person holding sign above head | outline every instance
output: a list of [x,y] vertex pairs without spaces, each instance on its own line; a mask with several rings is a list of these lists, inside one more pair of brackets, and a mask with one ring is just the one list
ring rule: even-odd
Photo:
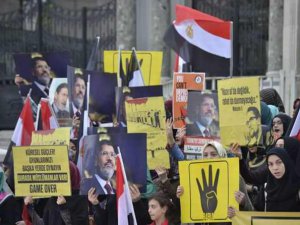
[[192,136],[215,137],[219,137],[219,123],[216,118],[217,116],[217,109],[213,94],[209,93],[190,92],[189,95],[189,103],[192,102],[194,103],[193,107],[189,107],[193,104],[188,104],[188,111],[192,110],[192,113],[188,112],[189,118],[190,120],[194,121],[194,123],[186,125],[187,136]]
[[[197,183],[200,196],[206,196],[206,201],[201,200],[201,204],[203,209],[207,207],[211,210],[216,208],[218,202],[216,193],[219,175],[219,171],[217,170],[213,183],[209,183],[202,187],[200,182],[197,178]],[[219,142],[215,141],[211,141],[206,144],[203,148],[203,159],[212,159],[227,158],[227,153],[223,146]],[[235,199],[239,203],[241,210],[248,211],[252,211],[253,207],[250,200],[246,189],[246,185],[242,177],[240,175],[239,183],[240,185],[239,190],[234,193]],[[228,209],[228,217],[230,218],[235,215],[235,209],[229,206]],[[181,197],[184,191],[182,186],[178,186],[177,191],[177,197]],[[208,180],[212,181],[211,177],[212,173],[208,175]],[[230,224],[225,222],[223,223],[213,223],[216,224]],[[207,179],[204,176],[203,179]],[[211,173],[211,168],[209,172]]]

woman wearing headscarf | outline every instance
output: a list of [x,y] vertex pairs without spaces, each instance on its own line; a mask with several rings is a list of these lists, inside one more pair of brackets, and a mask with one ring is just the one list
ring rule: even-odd
[[270,212],[300,212],[300,205],[298,191],[299,193],[300,184],[299,179],[296,175],[295,167],[291,159],[285,149],[276,147],[271,149],[267,154],[268,172],[268,178],[265,187],[264,191],[261,192],[261,204],[258,210],[262,210]]
[[[218,142],[216,141],[212,141],[204,145],[202,155],[204,160],[205,159],[210,159],[227,158],[227,153],[223,146]],[[239,190],[234,193],[235,198],[238,203],[239,203],[240,207],[241,210],[246,211],[252,211],[253,207],[246,190],[246,185],[243,178],[239,175]],[[232,207],[228,207],[228,217],[230,218],[234,216],[236,210]],[[183,193],[184,191],[182,186],[178,186],[177,191],[177,196],[180,197]],[[214,224],[218,224],[222,225],[229,224],[231,223],[229,223],[223,222],[225,223],[212,223]],[[205,223],[203,224],[207,224],[209,223]]]
[[260,91],[260,93],[261,101],[265,102],[268,105],[273,105],[277,107],[278,107],[279,111],[284,113],[285,111],[284,105],[282,100],[280,96],[276,90],[277,89],[271,88],[267,88]]
[[291,117],[286,114],[282,113],[281,113],[277,115],[272,119],[271,130],[271,134],[268,141],[269,145],[266,150],[270,149],[275,146],[275,143],[279,138],[284,137],[289,127],[291,120],[292,120]]
[[278,147],[283,148],[286,150],[295,166],[295,169],[298,176],[300,179],[300,141],[297,139],[293,137],[282,137],[277,140],[275,146]]

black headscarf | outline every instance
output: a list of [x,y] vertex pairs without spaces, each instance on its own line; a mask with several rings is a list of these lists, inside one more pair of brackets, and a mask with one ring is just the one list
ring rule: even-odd
[[[283,132],[282,137],[285,136],[286,133],[289,127],[290,123],[292,119],[290,116],[284,113],[280,113],[273,117],[272,122],[273,122],[275,118],[279,118],[282,121],[283,125]],[[272,127],[273,129],[273,124]]]
[[[284,138],[279,138],[284,140],[284,148],[287,152],[289,155],[291,159],[294,164],[297,175],[299,178],[300,180],[300,141],[297,139],[293,137],[282,137]],[[278,138],[277,142],[279,140]]]
[[300,210],[300,205],[298,199],[298,192],[300,185],[299,179],[296,174],[294,165],[288,154],[286,150],[282,148],[272,148],[267,154],[267,163],[270,155],[276,155],[281,159],[284,164],[285,168],[285,173],[282,178],[276,179],[271,173],[268,169],[268,175],[266,189],[267,194],[266,203],[266,210],[269,211],[292,211],[292,212]]
[[261,101],[265,102],[268,105],[273,105],[277,107],[278,107],[279,111],[284,113],[285,111],[284,105],[280,96],[277,91],[273,88],[267,88],[260,91],[260,93]]

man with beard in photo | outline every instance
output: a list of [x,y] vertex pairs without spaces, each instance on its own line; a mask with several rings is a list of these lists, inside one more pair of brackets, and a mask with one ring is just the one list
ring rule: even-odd
[[[86,195],[91,188],[95,188],[95,194],[100,195],[115,194],[111,181],[112,176],[113,177],[115,169],[115,161],[116,155],[115,148],[110,140],[101,140],[100,142],[98,141],[93,145],[95,149],[94,150],[94,157],[90,157],[91,161],[89,162],[93,161],[94,165],[87,165],[88,168],[94,167],[94,174],[92,175],[89,174],[88,169],[83,172],[85,177],[82,184],[81,192]],[[90,148],[89,151],[93,151]]]
[[22,96],[26,96],[26,95],[29,91],[31,88],[31,97],[36,104],[38,104],[41,98],[47,98],[49,94],[49,89],[52,79],[50,72],[51,72],[51,69],[46,60],[41,54],[37,53],[33,53],[31,57],[32,65],[32,73],[33,79],[31,84],[30,85],[26,85],[28,82],[18,75],[17,75],[15,79],[15,83],[20,87],[20,91]]
[[70,116],[73,117],[74,117],[75,114],[78,118],[81,115],[83,108],[84,99],[86,90],[86,84],[83,75],[78,73],[75,73],[75,81],[72,87],[72,94],[71,99],[72,101],[70,107]]
[[186,127],[187,136],[192,136],[213,137],[219,137],[219,123],[216,119],[217,114],[215,101],[212,94],[210,93],[201,93],[197,101],[199,104],[194,106],[194,112],[195,118],[191,118],[194,122],[194,123],[186,125],[187,129]]

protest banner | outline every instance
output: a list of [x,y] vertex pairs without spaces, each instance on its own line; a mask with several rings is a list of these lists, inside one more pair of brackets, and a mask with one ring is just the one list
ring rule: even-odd
[[60,146],[48,145],[46,146],[29,146],[13,147],[14,172],[15,186],[15,196],[49,197],[50,196],[70,196],[71,192],[70,171],[69,167],[68,150],[67,146]]
[[234,192],[239,190],[239,162],[237,158],[225,158],[223,159],[195,160],[191,161],[180,161],[179,164],[180,184],[184,189],[184,194],[180,197],[181,213],[181,221],[184,223],[197,223],[220,222],[229,222],[230,220],[227,215],[228,206],[238,208],[238,204],[234,197]]
[[64,128],[59,128],[51,130],[47,130],[35,131],[32,132],[32,138],[31,145],[69,145],[70,137],[70,128],[66,127]]
[[[154,85],[160,85],[161,83],[161,74],[163,54],[161,51],[136,51],[137,56],[138,60],[139,60],[145,86]],[[104,51],[104,72],[109,73],[117,73],[119,68],[119,53],[116,49],[115,51]],[[130,60],[131,55],[132,51],[122,51],[122,63],[124,66],[125,69]]]
[[202,159],[202,155],[204,145],[214,140],[220,142],[220,139],[218,139],[210,137],[204,138],[206,137],[201,137],[185,136],[184,139],[184,153],[187,159],[191,160],[192,159]]
[[245,78],[233,78],[218,81],[218,97],[220,112],[220,119],[221,139],[223,144],[228,146],[232,143],[236,142],[243,146],[258,145],[262,143],[261,117],[260,110],[259,80],[258,77],[249,77]]
[[189,90],[196,90],[200,91],[204,89],[205,87],[205,73],[174,73],[173,80],[173,122],[174,120],[173,126],[177,129],[183,127],[185,124],[185,118],[187,114],[188,91]]
[[238,211],[234,217],[232,219],[232,225],[242,225],[240,224],[247,225],[280,225],[284,224],[293,225],[299,225],[300,223],[300,213],[298,212],[255,212],[251,211],[248,212]]
[[147,133],[147,160],[149,169],[154,169],[158,166],[170,167],[169,162],[169,155],[165,148],[167,143],[166,131],[165,118],[166,117],[163,97],[151,97],[147,98],[139,98],[127,100],[125,101],[126,115],[128,133]]

